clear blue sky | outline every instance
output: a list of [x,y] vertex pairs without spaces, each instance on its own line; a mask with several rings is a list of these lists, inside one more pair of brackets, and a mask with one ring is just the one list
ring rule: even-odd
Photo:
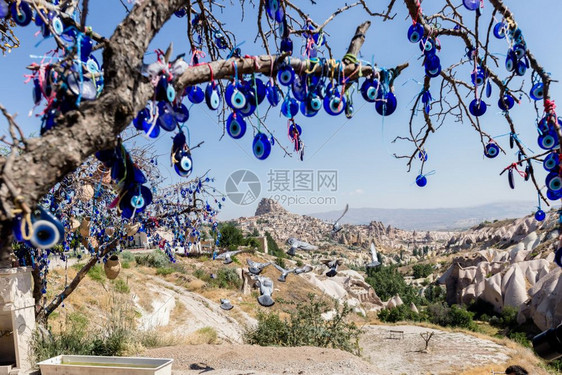
[[[404,4],[399,0],[394,7],[398,14],[394,21],[384,23],[379,19],[374,19],[362,51],[364,60],[373,60],[382,67],[392,67],[407,61],[411,65],[395,82],[395,92],[398,99],[398,111],[383,120],[375,111],[374,106],[355,96],[356,115],[349,122],[344,116],[332,117],[323,112],[312,118],[297,115],[297,121],[302,127],[306,150],[304,163],[296,157],[289,158],[275,145],[268,160],[259,161],[251,153],[251,132],[238,141],[225,136],[221,141],[222,128],[215,113],[208,110],[204,104],[192,108],[188,124],[193,145],[204,139],[205,145],[193,152],[194,172],[200,174],[209,169],[216,178],[218,190],[223,190],[228,176],[237,169],[248,169],[254,172],[262,182],[261,198],[276,194],[268,191],[268,170],[336,170],[338,175],[338,191],[309,194],[293,191],[283,193],[294,197],[335,197],[334,204],[315,205],[305,204],[288,207],[293,212],[306,213],[341,209],[347,202],[352,207],[410,208],[460,207],[509,200],[536,202],[534,187],[517,177],[515,190],[509,189],[506,177],[498,173],[515,159],[514,154],[493,159],[484,159],[477,133],[468,125],[450,121],[430,138],[426,146],[429,156],[426,171],[435,170],[436,174],[428,177],[428,185],[422,189],[414,184],[419,162],[408,175],[404,160],[396,160],[391,154],[410,152],[409,145],[389,143],[397,134],[406,135],[411,100],[421,87],[412,80],[423,81],[423,71],[417,46],[407,42],[406,32],[410,24]],[[562,77],[560,46],[562,4],[558,0],[540,2],[520,1],[509,2],[530,49],[556,80]],[[32,106],[30,85],[24,85],[25,66],[34,61],[29,55],[40,55],[54,45],[50,39],[35,47],[39,39],[33,35],[38,29],[30,26],[17,32],[23,46],[0,59],[0,102],[11,111],[19,113],[18,120],[27,133],[39,133],[40,119],[26,116]],[[357,9],[339,16],[326,30],[335,56],[343,56],[357,25],[368,18],[361,10]],[[240,22],[240,8],[236,6],[219,16],[243,43],[243,54],[260,54],[265,52],[253,42],[256,32],[254,11],[247,12],[244,22]],[[93,1],[88,24],[107,37],[125,14],[119,0],[107,0],[102,3]],[[170,41],[174,41],[175,53],[188,52],[189,47],[185,34],[185,20],[173,17],[154,41],[152,47],[165,49]],[[532,104],[524,103],[511,111],[524,142],[536,151],[535,113]],[[481,120],[482,127],[492,135],[507,134],[508,128],[497,106],[498,92],[495,88],[492,97],[486,100],[491,106]],[[464,47],[450,37],[441,37],[441,59],[443,63],[457,61],[464,52]],[[291,146],[286,135],[286,119],[279,116],[279,109],[272,109],[266,124],[286,146]],[[224,219],[253,215],[258,201],[248,206],[238,206],[227,201],[220,217]],[[322,21],[344,2],[322,1],[323,6],[310,6],[307,0],[306,9],[316,21]],[[171,146],[170,134],[161,134],[155,145],[161,153],[167,155]],[[165,175],[176,181],[176,175],[169,166],[167,156],[161,156],[159,161]],[[494,40],[493,51],[503,55],[507,49],[505,42]],[[557,82],[551,87],[553,99],[562,98],[561,86]],[[535,167],[539,181],[543,181],[546,174],[538,163]],[[530,70],[525,77],[525,91],[530,89]],[[497,139],[508,150],[508,137]],[[483,13],[489,14],[491,6],[487,3]],[[474,16],[463,9],[471,23]],[[434,98],[439,94],[435,86],[432,90]],[[505,77],[505,69],[501,66],[498,70]],[[415,120],[422,123],[421,113]],[[469,70],[464,79],[469,80]],[[528,204],[531,211],[535,204]]]

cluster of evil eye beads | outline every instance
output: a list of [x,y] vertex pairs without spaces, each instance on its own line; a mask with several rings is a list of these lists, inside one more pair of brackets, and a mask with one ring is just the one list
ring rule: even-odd
[[562,178],[560,175],[560,154],[553,149],[559,147],[558,137],[555,130],[556,121],[558,122],[558,126],[562,126],[562,118],[556,118],[554,114],[547,114],[538,122],[538,128],[539,134],[537,142],[542,149],[551,151],[545,158],[543,162],[543,167],[548,173],[545,179],[545,183],[547,190],[547,198],[551,200],[558,200],[562,198]]
[[[55,11],[51,11],[41,8],[37,11],[33,9],[28,1],[22,0],[8,3],[4,0],[0,0],[0,20],[12,20],[16,25],[24,27],[33,23],[40,28],[40,34],[45,38],[55,34],[65,45],[63,52],[63,58],[72,54],[73,58],[67,60],[59,66],[64,68],[55,70],[53,65],[49,63],[39,65],[29,77],[33,83],[32,94],[33,103],[38,106],[44,98],[47,104],[43,112],[40,134],[42,135],[56,125],[56,118],[60,115],[77,108],[82,100],[93,100],[97,98],[103,89],[103,76],[100,65],[92,54],[94,43],[91,38],[74,27],[66,24],[65,20]],[[16,240],[36,249],[48,249],[63,241],[64,233],[64,226],[56,217],[42,207],[38,207],[30,216],[30,220],[20,215],[14,219],[13,231]]]
[[[234,139],[241,139],[246,134],[247,126],[246,120],[258,110],[258,107],[266,98],[270,106],[276,107],[281,103],[281,113],[289,119],[293,119],[299,112],[308,117],[313,117],[323,109],[330,115],[335,116],[343,113],[350,118],[353,114],[353,103],[351,95],[345,88],[345,79],[341,71],[345,67],[342,63],[328,68],[327,60],[318,58],[316,48],[326,43],[323,32],[312,32],[314,28],[309,21],[306,27],[311,32],[305,33],[307,52],[310,64],[318,64],[326,74],[320,75],[297,74],[291,65],[290,57],[277,66],[277,75],[269,77],[266,83],[256,75],[238,77],[237,72],[231,81],[224,88],[212,79],[204,89],[198,86],[187,87],[181,95],[177,95],[172,85],[173,79],[183,72],[186,67],[166,66],[161,61],[158,67],[149,68],[149,73],[157,82],[155,93],[155,104],[151,103],[137,115],[133,123],[137,129],[145,132],[148,137],[155,138],[160,134],[160,129],[172,132],[189,118],[189,112],[182,102],[185,97],[193,104],[205,103],[210,110],[219,110],[222,100],[231,111],[226,119],[225,126],[227,134]],[[363,82],[360,91],[364,99],[375,104],[376,111],[383,116],[391,115],[396,109],[397,101],[389,86],[393,75],[392,71],[381,70],[377,76],[369,77]],[[293,43],[289,36],[289,30],[283,4],[278,0],[266,0],[265,5],[266,14],[273,22],[276,33],[281,36],[280,52],[291,55],[293,51]],[[260,126],[252,141],[252,149],[255,157],[261,160],[268,158],[275,143],[272,135],[263,133]],[[288,135],[302,159],[303,155],[302,128],[294,123],[288,127]],[[174,157],[180,147],[174,144],[172,152],[172,159],[176,173],[183,177],[191,164],[187,162],[187,156],[191,161],[191,154],[184,152],[183,159],[187,163],[183,169],[179,166],[183,157]],[[226,43],[221,39],[223,35],[219,33],[214,40],[216,46],[221,49],[226,48]],[[191,22],[193,27],[197,27],[199,21],[197,13]],[[326,78],[329,72],[340,69],[340,74],[333,74],[331,79]],[[186,15],[186,11],[182,9],[175,15],[182,18]],[[280,87],[286,87],[287,91],[284,96]],[[178,141],[185,137],[179,136]],[[185,145],[184,150],[190,150]]]
[[[32,93],[34,105],[39,105],[43,99],[47,102],[44,112],[40,133],[41,135],[56,125],[56,119],[59,115],[78,108],[82,100],[95,100],[103,90],[103,78],[102,69],[96,59],[92,54],[94,43],[90,36],[67,24],[64,19],[56,12],[43,9],[33,10],[30,4],[24,0],[11,2],[8,6],[5,0],[0,0],[0,19],[10,19],[20,26],[28,26],[34,19],[34,24],[40,28],[42,36],[46,38],[54,34],[64,43],[66,48],[62,49],[63,59],[72,53],[73,59],[67,60],[60,64],[61,69],[54,70],[52,63],[40,64],[29,77],[33,84]],[[49,56],[44,58],[49,61]]]
[[[504,22],[499,22],[494,26],[493,33],[497,39],[506,39],[509,46],[505,63],[506,70],[519,76],[524,76],[530,65],[526,54],[527,48],[521,29]],[[441,73],[440,61],[436,53],[440,48],[438,42],[430,35],[426,35],[426,31],[420,23],[414,22],[409,28],[407,34],[408,40],[412,43],[418,43],[420,48],[424,55],[425,74],[432,79]],[[562,198],[562,180],[558,175],[558,154],[553,152],[545,159],[544,166],[550,172],[546,180],[548,190],[547,194],[550,199],[556,200]],[[540,121],[538,127],[538,144],[542,149],[551,150],[558,145],[556,134],[554,130],[553,119],[548,120],[548,116]],[[489,98],[492,93],[492,87],[486,69],[480,66],[476,66],[471,75],[471,80],[476,89],[481,86],[485,85],[485,95]],[[487,105],[482,99],[474,98],[469,105],[469,111],[473,116],[478,117],[486,113]],[[543,83],[533,75],[533,85],[529,94],[532,99],[537,101],[544,99]],[[512,109],[516,101],[512,95],[505,93],[498,101],[498,107],[503,111],[508,111]],[[485,147],[484,154],[487,158],[494,158],[498,156],[500,151],[499,145],[492,138]],[[480,0],[463,0],[464,7],[471,11],[479,11],[481,4]],[[431,93],[426,89],[422,94],[421,100],[426,113],[430,112]],[[513,170],[517,168],[515,164],[508,168],[508,179],[510,187],[514,189],[514,175]],[[530,159],[526,164],[525,171],[520,173],[527,181],[532,173],[532,167]],[[425,175],[421,174],[416,177],[416,184],[421,187],[427,185],[427,179]],[[428,160],[425,151],[420,151],[418,156],[422,162]],[[466,56],[475,60],[475,50],[468,50]],[[544,220],[544,212],[540,209],[537,213],[537,220]],[[515,134],[510,134],[510,148],[514,147]],[[522,154],[520,153],[517,165],[522,166]]]
[[[515,27],[510,27],[508,23],[504,22],[497,22],[493,29],[494,36],[498,39],[506,39],[509,46],[505,63],[506,70],[519,76],[524,76],[529,66],[529,62],[526,53],[527,49],[521,28]],[[478,87],[486,84],[485,91],[486,97],[490,98],[492,91],[491,84],[486,70],[482,66],[477,66],[471,75],[472,84]],[[487,104],[481,99],[476,98],[469,104],[469,110],[472,115],[477,117],[482,115],[486,112]],[[508,92],[498,99],[498,107],[503,111],[508,111],[512,109],[515,103],[515,99]],[[536,83],[531,90],[531,97],[536,100],[542,99],[542,83]],[[480,6],[480,2],[475,0],[464,0],[465,7],[470,10],[478,10]],[[472,50],[467,52],[467,57],[474,60],[476,52]]]
[[[73,246],[76,252],[79,242],[85,245],[92,255],[97,255],[98,245],[108,241],[112,233],[119,232],[118,238],[124,241],[131,238],[121,224],[132,222],[135,218],[141,224],[140,231],[153,232],[154,238],[159,240],[155,230],[159,225],[143,214],[152,201],[155,191],[146,186],[147,179],[123,146],[119,145],[115,149],[100,151],[95,155],[108,170],[117,190],[117,198],[111,189],[103,189],[101,181],[95,189],[94,199],[83,201],[77,198],[76,186],[63,181],[47,194],[41,205],[28,214],[17,214],[14,219],[13,232],[15,240],[22,244],[15,252],[23,266],[29,258],[31,266],[38,268],[42,277],[41,292],[46,294],[46,274],[48,270],[50,254],[56,253],[64,260]],[[31,74],[27,76],[32,84],[32,98],[35,106],[46,103],[43,111],[40,135],[44,134],[57,125],[56,120],[62,114],[78,108],[82,101],[97,100],[103,89],[103,68],[92,53],[94,46],[94,41],[89,31],[84,32],[76,28],[70,19],[54,10],[48,10],[40,6],[36,11],[28,0],[10,1],[0,0],[0,20],[9,20],[20,26],[24,27],[34,23],[41,31],[37,34],[47,38],[54,35],[64,44],[57,55],[42,56],[42,64],[35,64]],[[187,121],[189,113],[185,107],[170,108],[174,92],[167,78],[159,80],[154,94],[165,104],[160,104],[157,130]],[[182,218],[184,230],[174,230],[179,234],[174,237],[173,243],[191,244],[200,240],[199,226],[204,220],[214,225],[217,212],[209,203],[205,203],[199,223]],[[172,154],[176,171],[183,176],[191,174],[191,156],[182,131],[174,139]],[[89,223],[87,234],[82,234],[73,224],[78,217]],[[163,239],[158,243],[164,252],[173,260],[170,242]],[[204,183],[200,181],[188,189],[203,193]],[[113,217],[106,208],[110,209],[116,207],[120,209],[121,217]],[[175,66],[174,74],[180,74],[186,63]],[[171,197],[161,200],[161,206],[170,207]],[[173,226],[176,222],[169,222],[164,219],[160,224]],[[64,251],[59,254],[57,248],[59,244]],[[169,215],[177,219],[183,215]],[[183,200],[191,198],[182,194]],[[90,178],[96,173],[90,171]],[[190,233],[187,237],[180,233]],[[58,5],[56,0],[52,4]]]
[[[181,133],[181,124],[189,119],[189,111],[182,102],[185,97],[193,104],[205,103],[210,110],[218,110],[222,100],[231,111],[226,120],[226,133],[234,139],[240,139],[245,135],[247,128],[246,119],[256,113],[258,106],[266,100],[271,107],[281,106],[281,113],[289,119],[293,119],[299,112],[306,117],[312,117],[318,114],[322,109],[331,116],[337,116],[344,113],[350,118],[353,114],[353,102],[350,94],[344,92],[345,79],[342,77],[331,79],[327,77],[304,74],[298,76],[288,60],[280,63],[276,77],[279,85],[288,89],[284,95],[272,76],[266,83],[258,76],[252,75],[240,78],[236,75],[226,86],[223,93],[220,85],[214,79],[203,89],[199,86],[191,86],[186,88],[182,95],[177,95],[172,84],[175,77],[182,73],[186,67],[173,65],[169,67],[161,64],[148,70],[156,73],[155,101],[139,112],[133,123],[138,130],[143,131],[148,137],[155,138],[160,134],[160,129],[171,132],[179,128]],[[380,70],[377,78],[369,77],[364,80],[360,88],[361,95],[366,101],[375,103],[375,110],[384,117],[390,115],[396,110],[397,101],[389,86],[393,71]],[[275,140],[259,130],[253,140],[252,147],[255,157],[264,161],[269,155]],[[186,176],[184,172],[191,171],[191,162],[180,168],[180,155],[174,158],[176,172],[181,176]],[[186,147],[173,146],[173,155],[180,148],[188,150],[184,142],[178,142]],[[296,133],[289,128],[289,138],[294,139]],[[318,58],[317,64],[328,64],[323,60]],[[188,152],[182,156],[191,158]],[[298,136],[303,133],[299,126]],[[178,141],[186,138],[179,136]]]
[[122,218],[131,219],[137,213],[143,212],[148,205],[152,203],[152,193],[150,189],[144,185],[147,181],[146,177],[142,171],[138,168],[132,160],[129,154],[122,144],[118,144],[115,148],[107,150],[99,151],[95,155],[98,160],[103,163],[105,167],[110,169],[110,174],[112,180],[118,188],[118,197],[110,204],[109,209],[118,206],[121,212]]

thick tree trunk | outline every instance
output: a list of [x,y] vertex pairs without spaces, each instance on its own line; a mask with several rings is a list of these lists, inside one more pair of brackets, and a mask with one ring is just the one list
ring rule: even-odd
[[36,317],[37,321],[43,324],[47,323],[48,316],[66,299],[72,294],[82,280],[93,266],[102,258],[114,249],[118,243],[118,239],[114,239],[103,248],[96,256],[92,256],[84,266],[80,270],[70,283],[61,293],[54,297],[52,301],[46,306],[38,311]]
[[12,267],[11,257],[12,249],[11,245],[13,237],[12,236],[11,223],[8,219],[8,221],[0,222],[0,268],[8,268]]
[[[78,110],[72,111],[57,119],[57,126],[41,137],[28,139],[28,147],[19,154],[11,155],[0,161],[1,176],[0,189],[0,202],[3,202],[0,212],[0,266],[10,267],[11,222],[14,194],[21,194],[29,207],[34,207],[49,189],[98,150],[110,148],[115,144],[117,136],[129,125],[136,113],[143,108],[153,92],[153,87],[140,72],[144,54],[151,40],[169,18],[180,6],[185,5],[185,0],[146,0],[137,4],[118,27],[104,49],[104,72],[105,88],[100,98],[91,102],[84,102]],[[8,183],[16,192],[8,188]]]

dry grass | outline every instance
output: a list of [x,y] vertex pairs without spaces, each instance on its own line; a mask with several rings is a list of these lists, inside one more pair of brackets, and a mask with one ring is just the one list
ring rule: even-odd
[[171,322],[172,321],[173,321],[177,323],[183,323],[189,320],[189,319],[192,315],[187,309],[183,303],[176,297],[175,300],[175,306],[170,315]]
[[[272,308],[266,309],[259,306],[256,301],[257,289],[251,295],[243,295],[238,290],[213,288],[203,281],[193,276],[191,272],[187,274],[174,273],[165,278],[178,286],[178,293],[182,290],[194,291],[211,300],[217,302],[222,298],[228,298],[236,307],[228,315],[239,322],[244,322],[243,312],[255,317],[258,311],[276,311],[283,317],[287,316],[286,310],[291,310],[297,302],[307,302],[309,293],[319,294],[319,290],[303,278],[289,275],[285,284],[276,280],[280,273],[271,265],[262,273],[274,281],[274,298],[277,302]],[[101,284],[86,277],[66,302],[66,307],[57,309],[59,315],[49,320],[54,329],[72,312],[81,311],[92,320],[103,320],[111,303],[112,289],[109,282]],[[504,371],[506,367],[512,364],[521,364],[533,374],[543,375],[548,374],[542,367],[542,362],[529,350],[508,339],[499,339],[491,336],[495,333],[488,329],[490,325],[484,325],[485,334],[459,329],[445,328],[427,323],[416,324],[416,325],[448,332],[459,332],[495,342],[512,349],[516,352],[507,363],[479,367],[456,373],[467,375],[488,374],[492,371]],[[170,326],[161,328],[157,331],[146,333],[145,344],[151,344],[156,346],[186,344],[199,345],[217,342],[217,332],[211,327],[205,327],[185,337],[176,334],[173,330],[184,324],[189,324],[189,315],[186,308],[180,301],[176,301],[176,308],[172,311]],[[147,279],[146,275],[155,275],[155,269],[137,266],[130,269],[122,269],[120,277],[128,277],[132,295],[137,295],[139,305],[149,312],[153,310],[152,301],[152,294],[145,286]],[[208,273],[215,273],[224,266],[222,262],[203,261],[196,259],[180,259],[189,270],[199,268]],[[64,287],[65,271],[60,269],[51,271],[49,278],[50,290],[59,291]],[[255,254],[241,254],[237,257],[240,264],[233,263],[229,267],[246,268],[246,258],[250,257],[256,261],[274,261],[273,257],[257,253]],[[373,312],[368,312],[366,317],[354,316],[353,318],[359,325],[380,323]],[[69,281],[74,277],[77,271],[69,267],[67,276]],[[288,268],[295,265],[291,260],[285,260]],[[451,258],[461,254],[451,254],[445,258]],[[131,348],[131,352],[138,352],[138,348]],[[130,296],[120,295],[124,298],[131,298]]]
[[507,339],[502,339],[499,343],[504,345],[509,348],[515,350],[515,353],[510,360],[502,364],[492,364],[485,366],[472,368],[458,373],[461,375],[472,375],[489,374],[493,371],[502,372],[511,365],[519,365],[525,368],[530,374],[537,375],[546,375],[550,374],[542,367],[542,360],[538,359],[530,349],[521,346]]
[[216,344],[218,339],[218,335],[216,330],[212,327],[204,327],[199,329],[186,337],[185,342],[190,345],[212,344]]

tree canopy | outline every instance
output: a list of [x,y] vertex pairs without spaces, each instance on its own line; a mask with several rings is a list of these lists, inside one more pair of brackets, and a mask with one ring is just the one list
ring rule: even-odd
[[[189,111],[209,110],[223,122],[223,134],[234,139],[252,138],[252,154],[264,161],[273,151],[306,159],[303,124],[320,112],[352,119],[359,101],[371,105],[382,119],[393,115],[401,101],[399,80],[405,68],[418,70],[420,90],[409,105],[410,115],[407,132],[393,140],[408,144],[408,153],[394,155],[417,171],[414,183],[423,188],[433,172],[424,167],[429,159],[428,142],[441,127],[454,121],[469,125],[477,133],[484,157],[492,159],[503,153],[510,159],[501,171],[512,189],[524,179],[534,185],[540,200],[536,220],[544,220],[543,205],[562,198],[560,160],[562,132],[550,88],[553,79],[533,54],[515,16],[502,0],[443,0],[427,14],[420,0],[388,1],[375,7],[365,1],[328,3],[335,8],[329,17],[318,20],[289,0],[240,1],[234,4],[208,0],[142,0],[122,2],[127,14],[110,35],[102,35],[87,24],[89,7],[102,5],[84,0],[0,0],[0,34],[4,52],[16,46],[19,27],[37,28],[42,38],[53,40],[56,47],[28,66],[34,104],[41,109],[41,135],[27,138],[8,109],[0,106],[9,126],[1,140],[8,145],[8,154],[0,159],[0,266],[9,265],[13,239],[19,242],[19,260],[37,264],[60,243],[65,251],[79,241],[72,219],[94,222],[83,237],[92,256],[91,265],[107,256],[139,229],[156,233],[159,227],[173,231],[173,240],[159,239],[162,249],[199,240],[199,226],[206,224],[216,227],[215,215],[222,202],[207,174],[193,178],[193,163],[205,163],[192,152],[203,143],[192,144],[189,134]],[[423,67],[413,66],[407,61],[397,61],[385,68],[363,58],[362,50],[373,22],[383,30],[387,22],[403,22],[404,39]],[[150,155],[138,155],[128,137],[140,134],[153,141],[167,132],[171,133],[170,160],[176,174],[186,182],[164,187]],[[150,54],[149,45],[170,19],[185,24],[188,52],[180,53],[168,43]],[[221,20],[230,7],[242,8],[243,26],[255,28],[256,42],[263,49],[260,55],[245,55],[237,36],[237,26]],[[536,140],[523,142],[510,110],[519,102],[536,114]],[[286,117],[288,142],[275,135],[264,120],[273,113]],[[504,116],[504,134],[498,135],[481,119],[492,107]],[[345,51],[331,44],[331,37],[341,28],[358,26]],[[366,21],[354,26],[337,24],[342,14],[360,10]],[[407,8],[408,21],[395,19],[396,7]],[[536,176],[535,162],[542,163],[548,175]],[[497,141],[505,135],[514,154]],[[65,297],[61,294],[50,305],[51,310]],[[310,7],[327,6],[311,0]],[[94,194],[89,198],[88,185]]]

